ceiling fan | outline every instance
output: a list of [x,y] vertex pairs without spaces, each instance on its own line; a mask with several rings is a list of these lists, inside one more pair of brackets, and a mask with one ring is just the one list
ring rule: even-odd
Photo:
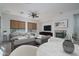
[[36,11],[34,12],[30,12],[29,15],[33,18],[38,18],[39,17],[38,14],[40,14]]

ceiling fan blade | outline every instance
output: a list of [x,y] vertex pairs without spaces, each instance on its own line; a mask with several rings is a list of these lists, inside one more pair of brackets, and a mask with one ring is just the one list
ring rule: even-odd
[[36,11],[32,12],[31,10],[28,15],[30,16],[28,17],[36,18],[40,17],[37,15],[40,14]]

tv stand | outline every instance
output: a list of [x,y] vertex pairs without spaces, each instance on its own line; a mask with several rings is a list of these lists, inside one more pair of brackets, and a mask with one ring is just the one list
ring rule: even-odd
[[38,33],[41,35],[48,35],[53,36],[53,35],[51,32],[47,32],[43,31]]

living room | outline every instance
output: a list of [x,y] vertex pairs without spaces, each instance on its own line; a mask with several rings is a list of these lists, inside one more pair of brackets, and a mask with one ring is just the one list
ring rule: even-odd
[[[35,46],[39,47],[42,44],[47,43],[45,42],[49,41],[48,39],[52,38],[50,37],[54,38],[65,39],[67,36],[67,39],[71,39],[73,35],[75,35],[74,31],[74,27],[79,26],[77,25],[75,26],[75,22],[78,22],[74,20],[78,18],[79,17],[74,15],[78,15],[79,13],[79,4],[77,3],[62,3],[64,4],[60,3],[36,3],[38,4],[32,3],[25,3],[21,4],[13,3],[14,4],[8,3],[9,4],[4,3],[2,4],[0,4],[0,14],[1,18],[0,23],[1,24],[0,28],[1,26],[0,30],[1,28],[0,33],[1,33],[0,36],[0,42],[3,42],[10,41],[12,46],[9,48],[13,50],[10,51],[13,51],[14,49],[14,45],[19,45],[17,46],[23,45],[27,45],[26,42],[29,44],[30,42],[32,46],[34,44],[35,44],[35,39],[38,44],[35,45]],[[41,37],[43,36],[47,38],[42,39],[38,39]],[[20,39],[27,39],[29,40],[24,40],[24,41]],[[18,41],[18,39],[20,40],[22,41]],[[32,34],[33,36],[30,35]],[[75,18],[76,16],[77,18]],[[40,34],[42,35],[39,35]],[[44,36],[45,35],[47,36]],[[18,37],[15,37],[16,36]]]

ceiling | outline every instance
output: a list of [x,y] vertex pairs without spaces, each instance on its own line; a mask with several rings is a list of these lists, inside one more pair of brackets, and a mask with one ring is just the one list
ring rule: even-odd
[[[79,3],[0,3],[0,8],[2,11],[2,12],[14,14],[19,15],[26,17],[27,17],[29,12],[31,11],[35,11],[40,12],[38,13],[42,16],[46,14],[49,14],[53,16],[53,15],[57,15],[55,14],[62,12],[60,13],[64,12],[68,12],[72,10],[76,10],[79,9]],[[23,12],[23,14],[20,13]]]

